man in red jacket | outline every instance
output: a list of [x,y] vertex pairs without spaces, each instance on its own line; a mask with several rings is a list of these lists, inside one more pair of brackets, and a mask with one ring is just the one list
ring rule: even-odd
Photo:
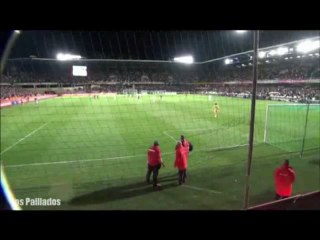
[[[185,159],[186,157],[186,161],[188,161],[189,155],[189,153],[193,150],[193,146],[191,142],[186,139],[185,139],[184,135],[181,135],[180,140],[182,147],[182,154],[183,152]],[[184,174],[184,182],[187,177],[186,172]]]
[[185,156],[187,159],[188,161],[189,153],[190,152],[193,150],[193,145],[186,139],[185,139],[184,135],[180,135],[182,136],[180,138],[183,149],[183,152]]
[[159,144],[156,140],[153,145],[149,148],[147,154],[148,158],[147,165],[148,163],[148,168],[146,176],[146,179],[147,183],[150,183],[150,178],[152,172],[153,174],[153,187],[159,187],[161,186],[157,181],[158,174],[162,164],[163,164],[161,152],[159,145]]
[[178,168],[179,178],[179,185],[181,185],[185,183],[187,166],[187,158],[185,152],[185,150],[181,142],[178,142],[176,146],[175,158],[174,167]]
[[295,173],[293,169],[289,164],[289,160],[285,160],[284,164],[275,170],[274,176],[275,184],[276,197],[274,198],[277,200],[285,198],[290,197],[292,193],[292,184],[294,183],[295,179]]

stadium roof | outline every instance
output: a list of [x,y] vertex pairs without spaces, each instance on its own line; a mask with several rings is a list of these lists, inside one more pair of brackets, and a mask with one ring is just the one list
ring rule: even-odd
[[[253,45],[252,33],[250,31],[240,35],[235,33],[235,31],[134,31],[120,31],[116,32],[104,31],[85,31],[81,32],[77,31],[23,31],[11,52],[10,58],[28,57],[32,55],[41,58],[54,58],[58,52],[68,52],[89,58],[102,59],[106,58],[117,59],[137,59],[160,60],[170,60],[179,55],[192,55],[197,62],[215,58],[223,57],[228,55],[251,50]],[[319,36],[319,31],[311,31],[262,31],[260,38],[260,48],[311,37]]]

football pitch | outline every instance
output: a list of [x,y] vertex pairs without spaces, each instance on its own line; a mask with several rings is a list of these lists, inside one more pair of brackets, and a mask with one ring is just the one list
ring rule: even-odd
[[[204,95],[179,95],[144,95],[139,99],[123,95],[111,96],[102,95],[97,99],[87,96],[58,97],[41,101],[37,104],[33,103],[1,109],[1,163],[14,194],[18,199],[29,198],[57,198],[62,200],[61,206],[50,207],[26,206],[25,209],[39,209],[128,210],[171,210],[242,209],[249,135],[250,99],[234,98],[214,96],[211,101]],[[287,157],[296,172],[296,181],[293,188],[293,194],[305,193],[319,189],[320,173],[320,105],[311,107],[305,126],[306,107],[282,107],[269,108],[270,114],[266,114],[267,105],[285,105],[279,102],[257,100],[256,111],[254,148],[252,166],[250,201],[251,206],[273,200],[274,192],[273,172]],[[154,140],[159,140],[165,166],[160,170],[159,181],[163,190],[153,191],[152,186],[145,183],[147,149],[151,146]],[[175,144],[183,134],[194,146],[194,150],[190,155],[187,182],[184,186],[178,186],[177,171],[173,166]],[[216,101],[221,109],[217,118],[213,117],[212,106]],[[268,143],[264,141],[266,122],[266,115],[268,115],[267,133]],[[300,157],[301,145],[304,144],[304,155]]]

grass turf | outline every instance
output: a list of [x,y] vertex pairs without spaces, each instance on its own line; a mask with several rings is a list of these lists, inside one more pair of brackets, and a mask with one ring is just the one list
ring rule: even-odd
[[[207,96],[195,95],[164,96],[161,100],[158,96],[147,96],[139,100],[133,97],[121,96],[102,96],[98,99],[87,97],[61,97],[42,101],[38,104],[33,103],[1,110],[1,159],[10,184],[17,198],[60,198],[63,204],[58,207],[41,207],[25,206],[26,209],[205,209],[238,209],[242,208],[246,164],[249,123],[250,99],[215,97],[209,102]],[[270,111],[268,123],[268,144],[263,142],[266,105],[271,104],[283,104],[278,102],[264,101],[257,100],[255,131],[255,144],[253,158],[250,199],[250,206],[273,199],[273,171],[287,156],[298,174],[294,188],[294,194],[306,192],[319,189],[319,149],[320,141],[319,130],[320,114],[318,105],[309,112],[304,157],[299,158],[306,108],[279,107]],[[161,191],[153,191],[151,186],[144,183],[146,167],[146,151],[155,139],[159,141],[166,167],[160,170],[160,182],[163,186]],[[190,156],[187,182],[186,186],[178,187],[176,171],[173,167],[174,145],[182,133],[191,141],[195,148]],[[213,117],[212,106],[214,102],[218,102],[221,109],[218,119]]]

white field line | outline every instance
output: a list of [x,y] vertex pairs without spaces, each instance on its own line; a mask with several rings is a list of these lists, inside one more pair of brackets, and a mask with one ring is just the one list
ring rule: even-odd
[[131,156],[113,157],[109,158],[91,159],[74,160],[70,161],[60,161],[52,162],[34,163],[24,164],[12,165],[8,165],[4,167],[9,168],[28,166],[35,166],[44,165],[61,164],[75,163],[97,161],[111,160],[118,159],[131,158],[141,156],[139,155],[133,155]]
[[[19,164],[15,165],[9,165],[3,166],[6,168],[14,168],[18,167],[35,166],[45,165],[64,164],[75,163],[88,162],[101,161],[110,160],[125,159],[139,157],[144,157],[147,155],[143,154],[144,155],[140,154],[141,155],[135,155],[116,157],[105,158],[93,159],[83,159],[67,161],[48,162],[38,163]],[[243,145],[233,146],[222,148],[203,149],[199,149],[194,151],[189,154],[192,154],[193,152],[204,151],[213,150],[224,149],[233,148],[248,145],[246,144]],[[172,154],[175,152],[167,152],[169,153],[163,153],[162,156]]]
[[176,144],[178,140],[177,140],[172,136],[165,131],[163,133],[167,136],[171,138]]
[[[6,165],[5,168],[14,168],[18,167],[35,166],[45,165],[64,164],[75,163],[88,162],[101,161],[110,160],[125,159],[139,157],[144,157],[147,155],[145,154],[141,154],[139,155],[134,155],[115,157],[106,158],[90,159],[83,159],[67,161],[46,162],[40,163],[16,164],[18,165]],[[195,150],[190,153],[191,154],[194,152],[203,151],[224,149],[233,148],[244,146],[248,145],[247,144],[243,144],[243,145],[232,146],[224,147],[217,147],[213,148],[199,149]],[[167,134],[166,131],[162,132],[172,139],[176,144],[177,140],[174,139],[174,137],[168,134]],[[164,155],[174,154],[174,152],[169,152],[161,154]],[[31,132],[30,135],[29,134],[24,138],[31,135]],[[39,130],[42,126],[40,128],[35,130]],[[3,151],[7,151],[7,148],[6,150]]]
[[[35,166],[44,165],[63,164],[76,163],[87,162],[100,161],[109,160],[113,160],[131,158],[140,157],[144,157],[147,155],[145,154],[141,154],[139,155],[122,156],[118,157],[103,158],[97,159],[85,159],[66,161],[49,162],[37,163],[20,164],[16,165],[8,165],[4,167],[7,168],[11,168],[29,166]],[[174,152],[171,152],[167,153],[163,153],[162,155],[174,154],[172,153]]]
[[1,155],[8,151],[15,146],[24,140],[29,137],[33,134],[35,133],[47,125],[49,123],[46,123],[42,125],[41,126],[34,130],[24,137],[20,139],[16,142],[1,152],[0,155]]
[[198,187],[189,185],[182,185],[183,187],[199,191],[212,193],[217,194],[222,194],[222,192],[217,191],[209,189],[203,188]]

